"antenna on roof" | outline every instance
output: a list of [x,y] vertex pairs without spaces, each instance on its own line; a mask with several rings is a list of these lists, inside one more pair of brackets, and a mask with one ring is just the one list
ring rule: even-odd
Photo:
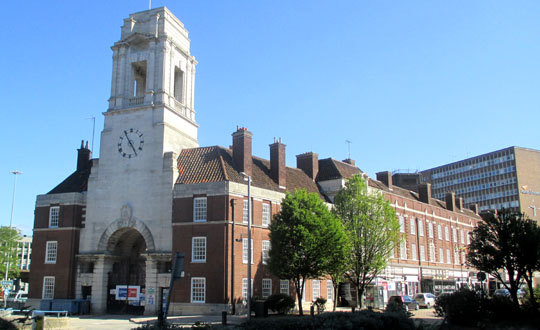
[[351,159],[350,152],[350,144],[353,143],[349,140],[344,141],[348,144],[348,159]]

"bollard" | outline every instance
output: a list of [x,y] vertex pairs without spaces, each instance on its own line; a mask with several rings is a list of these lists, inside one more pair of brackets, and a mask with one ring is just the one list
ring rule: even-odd
[[352,311],[354,314],[355,310],[355,306],[352,306]]
[[311,305],[310,310],[310,315],[313,316],[314,316],[314,305]]
[[228,312],[224,311],[222,313],[222,325],[227,325],[227,313]]
[[34,324],[33,329],[38,330],[43,330],[44,328],[44,316],[40,315],[39,315],[35,317],[34,318]]

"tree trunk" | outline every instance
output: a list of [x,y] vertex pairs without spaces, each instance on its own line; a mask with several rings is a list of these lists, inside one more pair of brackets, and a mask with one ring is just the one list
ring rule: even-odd
[[333,303],[333,312],[337,311],[336,310],[338,295],[338,293],[339,285],[333,283],[334,296]]
[[304,280],[300,285],[300,279],[296,278],[295,282],[297,297],[299,313],[300,316],[303,316],[302,300],[302,296],[304,284]]
[[[363,307],[363,303],[362,299],[363,295],[365,289],[363,285],[358,289],[360,290],[357,290],[357,299],[360,299],[359,302],[359,309],[362,309]],[[358,297],[359,295],[359,298]]]
[[534,310],[538,310],[538,306],[535,295],[534,296],[533,279],[533,272],[531,271],[532,272],[527,272],[524,276],[525,280],[526,280],[529,292],[530,299]]

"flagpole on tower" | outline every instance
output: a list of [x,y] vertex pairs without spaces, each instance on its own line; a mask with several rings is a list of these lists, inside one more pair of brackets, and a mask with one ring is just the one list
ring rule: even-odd
[[151,8],[151,0],[149,0],[149,11]]

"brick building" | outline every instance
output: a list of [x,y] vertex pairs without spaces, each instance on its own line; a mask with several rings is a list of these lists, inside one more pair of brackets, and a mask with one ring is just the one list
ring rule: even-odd
[[[231,149],[218,146],[199,147],[193,97],[196,60],[190,55],[188,34],[183,25],[170,11],[163,7],[133,14],[125,20],[120,40],[113,45],[113,66],[111,95],[101,138],[100,159],[92,159],[87,143],[78,150],[76,171],[48,193],[37,197],[29,297],[36,306],[43,299],[90,299],[93,312],[139,312],[154,315],[167,294],[171,273],[171,259],[175,252],[185,252],[184,277],[178,280],[172,293],[170,313],[219,312],[229,309],[234,302],[240,310],[247,295],[247,236],[248,202],[252,205],[253,294],[262,297],[279,292],[294,294],[291,282],[274,277],[266,267],[264,259],[269,249],[268,226],[286,192],[301,188],[317,194],[331,206],[334,196],[350,177],[361,172],[352,160],[319,159],[313,152],[298,155],[296,169],[285,165],[286,146],[279,140],[270,144],[268,160],[252,155],[253,134],[245,128],[238,128],[232,135]],[[398,211],[407,240],[397,248],[388,270],[375,282],[371,295],[383,304],[387,296],[395,292],[414,293],[421,288],[436,290],[468,278],[468,270],[461,268],[464,239],[479,218],[476,213],[463,208],[461,201],[451,194],[445,203],[431,198],[429,185],[423,185],[419,194],[393,186],[389,173],[380,173],[377,180],[368,179],[370,189],[381,191]],[[326,278],[307,281],[304,300],[308,304],[318,296],[334,299]],[[242,173],[252,177],[251,202],[247,197],[247,184]],[[438,236],[439,227],[453,238]]]

